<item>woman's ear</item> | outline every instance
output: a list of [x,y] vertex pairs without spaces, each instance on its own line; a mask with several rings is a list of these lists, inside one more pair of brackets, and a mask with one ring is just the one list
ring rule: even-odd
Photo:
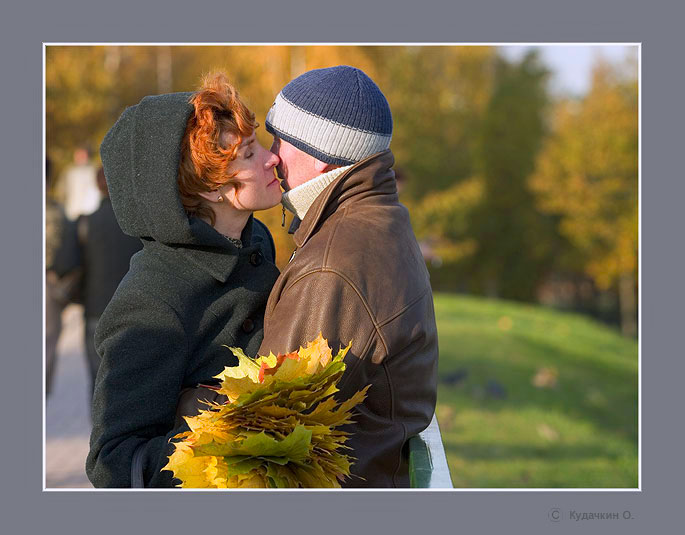
[[225,197],[219,188],[217,190],[206,192],[199,192],[197,194],[207,201],[214,203],[219,203],[225,201]]

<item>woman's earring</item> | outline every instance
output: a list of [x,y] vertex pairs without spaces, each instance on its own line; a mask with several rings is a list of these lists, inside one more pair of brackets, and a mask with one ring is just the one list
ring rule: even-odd
[[219,201],[219,203],[224,201],[224,198],[222,194],[220,192],[217,200],[218,203]]

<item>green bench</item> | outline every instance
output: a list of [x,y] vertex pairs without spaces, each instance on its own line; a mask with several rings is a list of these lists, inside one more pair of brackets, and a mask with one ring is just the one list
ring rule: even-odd
[[436,416],[434,415],[428,427],[418,435],[409,439],[409,462],[410,484],[411,488],[453,488],[446,457]]

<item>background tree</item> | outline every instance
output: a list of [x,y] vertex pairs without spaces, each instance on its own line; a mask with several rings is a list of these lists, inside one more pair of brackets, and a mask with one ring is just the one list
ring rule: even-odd
[[534,301],[538,285],[551,266],[556,244],[553,221],[537,211],[527,181],[534,168],[535,160],[545,134],[545,118],[549,101],[546,84],[549,72],[543,67],[535,53],[530,53],[517,63],[510,63],[502,59],[497,60],[493,90],[477,138],[474,164],[484,182],[482,200],[470,216],[470,231],[477,244],[471,260],[468,275],[474,290],[496,297]]
[[586,274],[592,278],[600,289],[615,289],[619,297],[622,329],[628,335],[636,332],[638,229],[638,115],[637,80],[631,76],[627,77],[606,63],[598,62],[594,68],[590,92],[579,102],[565,101],[560,103],[556,112],[554,133],[547,142],[539,158],[536,171],[530,182],[538,197],[540,209],[548,213],[560,215],[560,232],[569,239]]
[[473,175],[474,131],[481,120],[490,91],[495,50],[491,47],[368,47],[364,49],[375,65],[378,74],[376,80],[388,99],[393,114],[394,130],[391,148],[406,177],[403,192],[404,196],[411,199],[419,199],[433,190],[444,190]]
[[60,172],[72,159],[73,151],[80,146],[89,145],[91,149],[96,150],[110,120],[111,107],[111,96],[115,81],[105,69],[106,57],[105,47],[89,47],[62,46],[46,48],[45,92],[46,124],[46,145],[50,155],[55,163],[55,176],[59,176]]

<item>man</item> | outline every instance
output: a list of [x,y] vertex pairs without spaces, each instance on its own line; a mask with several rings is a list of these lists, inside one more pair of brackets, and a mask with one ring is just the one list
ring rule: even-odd
[[296,216],[291,227],[297,248],[272,290],[266,309],[263,341],[258,354],[287,353],[307,344],[321,332],[335,351],[351,342],[351,348],[345,359],[347,369],[338,386],[343,399],[371,383],[365,402],[356,409],[356,422],[344,429],[353,433],[348,443],[356,460],[346,487],[409,487],[406,441],[427,427],[434,412],[436,398],[438,341],[428,273],[411,227],[407,209],[399,203],[391,150],[392,118],[387,100],[374,82],[360,70],[346,65],[310,71],[289,82],[279,93],[266,118],[266,128],[275,138],[271,149],[282,160],[277,169],[285,190],[282,205]]

